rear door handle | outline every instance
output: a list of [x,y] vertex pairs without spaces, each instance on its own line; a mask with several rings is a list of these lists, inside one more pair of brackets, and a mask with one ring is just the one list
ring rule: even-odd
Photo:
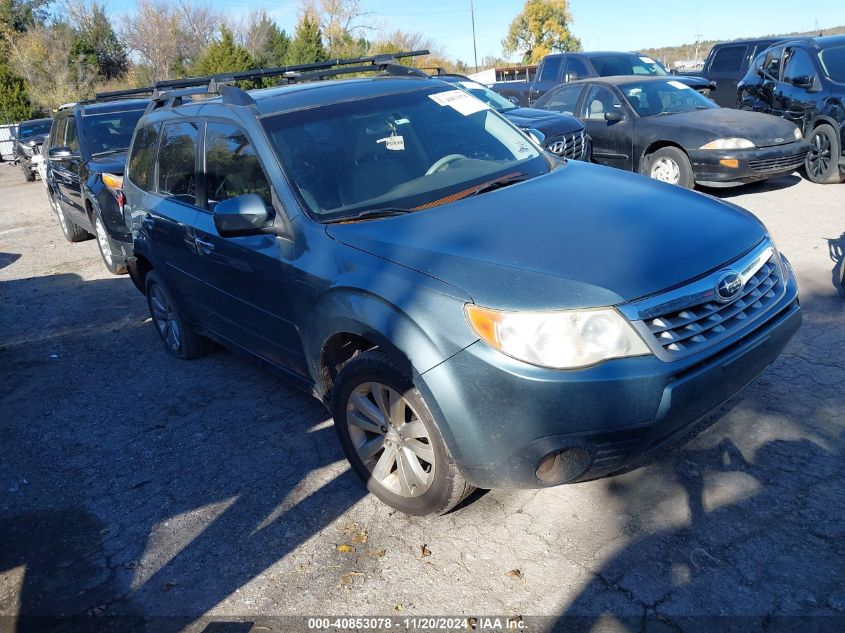
[[214,244],[200,239],[195,237],[194,242],[202,251],[210,252],[214,250]]

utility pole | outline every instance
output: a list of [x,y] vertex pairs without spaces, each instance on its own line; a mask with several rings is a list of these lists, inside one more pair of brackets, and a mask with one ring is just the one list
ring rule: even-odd
[[703,34],[699,33],[697,33],[696,35],[695,33],[696,39],[695,55],[694,58],[695,62],[697,63],[699,59],[700,44],[700,40]]
[[475,28],[474,11],[474,1],[470,0],[471,16],[474,54],[475,72],[478,73],[479,71],[477,55],[476,38]]

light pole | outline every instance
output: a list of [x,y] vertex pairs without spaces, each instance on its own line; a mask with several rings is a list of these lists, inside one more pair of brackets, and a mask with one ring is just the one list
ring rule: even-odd
[[475,28],[474,13],[474,4],[473,0],[470,0],[471,16],[472,27],[473,39],[474,59],[475,67],[475,71],[477,74],[479,70],[477,57],[476,38]]

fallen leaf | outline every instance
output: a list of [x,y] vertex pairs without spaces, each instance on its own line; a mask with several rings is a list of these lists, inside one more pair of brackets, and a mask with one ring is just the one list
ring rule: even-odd
[[385,556],[386,554],[386,549],[379,549],[381,550],[373,551],[369,552],[369,556],[373,558],[380,558]]
[[400,612],[404,611],[404,607],[402,604],[398,604],[394,607],[395,611]]
[[341,581],[341,585],[345,585],[348,586],[354,584],[354,576],[364,576],[364,574],[360,572],[351,571],[341,575],[340,579]]
[[420,548],[420,556],[423,557],[427,557],[431,555],[431,551],[427,546],[426,544],[422,544]]
[[355,543],[364,544],[368,541],[368,536],[366,531],[360,531],[352,536],[351,540]]
[[523,579],[524,575],[522,571],[518,569],[512,569],[506,573],[507,576],[512,577],[519,579]]
[[337,546],[337,550],[341,553],[352,553],[356,552],[355,547],[345,544],[342,544]]

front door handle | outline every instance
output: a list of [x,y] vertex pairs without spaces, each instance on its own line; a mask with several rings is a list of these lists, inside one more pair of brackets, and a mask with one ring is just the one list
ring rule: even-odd
[[141,223],[146,229],[151,230],[155,227],[155,220],[150,216],[148,215],[143,218]]
[[213,251],[215,247],[213,243],[202,240],[199,238],[194,238],[194,242],[201,250],[205,252],[209,252]]

